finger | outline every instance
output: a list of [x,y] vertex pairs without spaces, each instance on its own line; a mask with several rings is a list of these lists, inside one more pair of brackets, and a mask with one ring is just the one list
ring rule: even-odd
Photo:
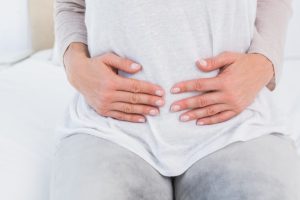
[[214,105],[213,105],[198,109],[194,109],[185,113],[182,114],[179,119],[184,122],[194,120],[201,118],[203,118],[215,115],[221,112],[225,111],[229,109],[229,106],[226,104],[216,104]]
[[138,80],[130,78],[118,77],[120,78],[116,79],[118,87],[117,86],[117,90],[118,90],[136,93],[142,93],[154,95],[158,96],[162,96],[164,95],[164,91],[160,86],[150,83],[146,81]]
[[233,111],[226,111],[219,113],[215,115],[208,117],[197,120],[196,124],[199,125],[208,125],[215,124],[219,123],[224,122],[234,117],[235,115],[236,117],[236,113]]
[[109,111],[107,114],[108,117],[111,117],[121,121],[127,121],[131,122],[142,123],[146,122],[146,118],[143,116],[135,114],[128,114],[118,111]]
[[124,113],[132,114],[136,114],[149,115],[155,116],[159,114],[159,110],[157,108],[149,106],[144,105],[132,104],[119,102],[115,102],[110,105],[110,110],[120,111]]
[[196,64],[199,69],[206,72],[212,71],[223,67],[227,65],[229,65],[235,62],[238,57],[238,56],[242,55],[240,53],[232,52],[223,52],[215,57],[204,59],[200,59],[196,61]]
[[221,92],[211,92],[207,93],[196,96],[183,99],[176,102],[171,105],[170,110],[173,112],[175,112],[183,110],[196,108],[200,108],[215,104],[225,103],[225,100]]
[[120,91],[116,91],[113,96],[113,102],[125,102],[133,104],[143,104],[155,106],[163,106],[164,104],[165,103],[163,98],[157,96],[145,94],[139,93],[135,93]]
[[194,91],[199,91],[203,92],[207,91],[216,90],[220,88],[221,83],[219,77],[216,77],[212,78],[206,78],[191,80],[180,82],[174,85],[171,89],[171,93],[176,93],[174,94],[180,93]]
[[104,64],[106,64],[114,68],[115,68],[119,69],[128,73],[135,73],[141,70],[142,68],[142,66],[141,65],[134,62],[126,58],[121,57],[113,53],[107,53],[100,57]]

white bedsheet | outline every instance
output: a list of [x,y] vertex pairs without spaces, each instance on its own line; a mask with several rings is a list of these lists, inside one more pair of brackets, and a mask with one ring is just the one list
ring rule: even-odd
[[[54,151],[54,137],[55,127],[62,118],[65,109],[72,96],[74,91],[67,82],[63,68],[55,66],[48,61],[48,56],[36,56],[26,60],[10,68],[0,72],[0,180],[0,199],[11,200],[48,200],[49,175],[51,168],[50,162]],[[282,108],[288,115],[289,119],[289,127],[294,132],[294,136],[300,135],[300,127],[299,123],[300,115],[300,80],[299,76],[300,72],[300,58],[297,60],[292,60],[286,61],[283,76],[279,85],[274,93],[274,97],[278,106]]]
[[54,149],[54,134],[56,125],[60,120],[67,105],[73,93],[73,89],[67,84],[63,68],[55,66],[45,59],[49,57],[43,54],[24,61],[14,66],[0,72],[0,189],[0,199],[7,200],[48,200],[49,175],[51,169],[50,162]]
[[297,141],[298,152],[300,153],[300,76],[299,78],[300,72],[300,58],[290,59],[286,60],[284,65],[282,77],[278,85],[278,87],[274,92],[274,97],[276,104],[284,113],[288,119],[288,126],[290,131],[292,132],[293,136]]

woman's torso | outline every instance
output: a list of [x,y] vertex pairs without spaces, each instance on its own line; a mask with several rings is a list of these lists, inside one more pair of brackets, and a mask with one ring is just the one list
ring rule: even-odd
[[133,151],[143,151],[145,159],[157,164],[163,170],[171,169],[178,162],[183,162],[199,153],[204,155],[230,142],[258,136],[263,133],[253,133],[247,136],[244,132],[252,126],[256,127],[269,123],[270,116],[267,98],[269,94],[268,89],[263,89],[253,104],[238,116],[224,123],[206,126],[196,126],[194,121],[184,123],[179,121],[179,115],[185,111],[175,113],[169,112],[169,107],[174,101],[199,94],[195,92],[174,95],[169,92],[171,87],[177,82],[199,78],[216,76],[218,71],[207,73],[201,72],[195,65],[196,59],[214,56],[224,51],[246,52],[251,43],[256,13],[256,1],[250,0],[168,0],[160,1],[134,0],[130,1],[122,0],[86,0],[86,23],[88,35],[88,44],[91,57],[109,52],[113,52],[120,56],[129,58],[143,66],[143,70],[136,74],[128,74],[119,70],[120,76],[149,81],[162,86],[166,91],[164,107],[160,108],[160,116],[147,116],[147,122],[143,124],[126,122],[100,116],[86,104],[82,96],[78,96],[74,105],[73,120],[78,125],[72,127],[84,127],[99,131],[99,135],[118,143],[129,141],[125,146],[130,144]]

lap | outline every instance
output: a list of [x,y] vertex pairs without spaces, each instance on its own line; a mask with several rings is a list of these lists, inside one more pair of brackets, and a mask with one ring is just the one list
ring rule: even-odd
[[220,200],[238,200],[242,199],[246,200],[250,199],[263,200],[295,200],[300,199],[299,192],[300,182],[300,171],[299,157],[296,153],[296,149],[288,139],[273,134],[245,142],[238,142],[230,145],[200,160],[193,165],[183,174],[174,179],[174,185],[176,200]]
[[78,200],[83,200],[87,199],[92,200],[109,200],[113,199],[124,200],[151,200],[172,200],[172,185],[170,179],[161,175],[144,160],[132,152],[118,145],[104,139],[89,135],[83,134],[78,134],[64,139],[57,150],[53,168],[52,182],[51,187],[51,200],[63,200],[67,199]]

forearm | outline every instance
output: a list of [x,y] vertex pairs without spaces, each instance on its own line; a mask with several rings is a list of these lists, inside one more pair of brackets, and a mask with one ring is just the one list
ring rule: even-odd
[[89,64],[90,59],[87,46],[85,44],[81,43],[74,42],[70,44],[65,52],[63,59],[64,63],[65,70],[68,80],[72,86],[78,90],[80,90],[80,82],[78,85],[78,81],[80,81],[80,76],[84,75]]
[[284,49],[288,22],[290,18],[292,13],[291,4],[292,0],[257,0],[257,12],[255,25],[255,29],[252,42],[250,47],[247,53],[259,53],[265,56],[273,63],[274,71],[274,75],[272,79],[267,86],[270,90],[274,90],[275,87],[279,80],[282,69],[283,62],[284,56]]
[[[54,14],[55,22],[55,28],[56,48],[59,58],[60,63],[63,64],[64,60],[64,55],[67,49],[71,43],[81,43],[82,45],[87,44],[87,33],[85,24],[84,20],[85,12],[85,0],[56,0],[55,5],[55,16]],[[85,46],[86,50],[87,52],[87,48]]]

